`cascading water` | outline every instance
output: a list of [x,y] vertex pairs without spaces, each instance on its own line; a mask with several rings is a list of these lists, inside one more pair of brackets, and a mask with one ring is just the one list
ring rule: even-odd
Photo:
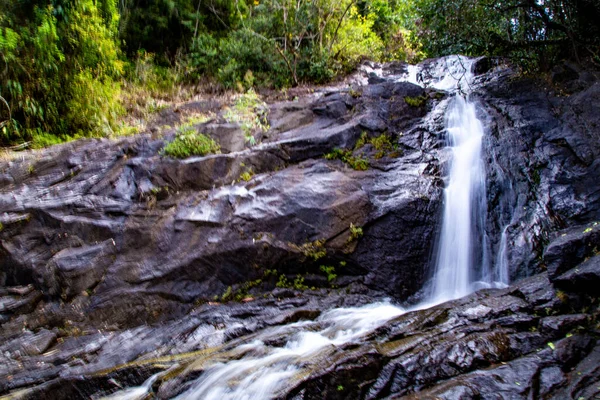
[[430,83],[433,87],[446,90],[453,89],[455,95],[449,102],[445,114],[445,126],[448,146],[451,152],[449,170],[444,196],[442,226],[438,242],[438,252],[436,256],[435,272],[431,284],[429,304],[436,304],[461,297],[481,288],[502,287],[508,284],[507,268],[500,255],[493,271],[490,267],[488,238],[485,230],[487,210],[486,179],[485,167],[482,157],[482,148],[484,136],[484,127],[482,122],[477,116],[476,104],[470,100],[468,95],[473,77],[471,72],[473,60],[456,56],[449,59],[443,59],[446,73],[432,79]]
[[473,290],[472,284],[476,281],[475,265],[479,264],[481,271],[486,269],[484,253],[481,249],[484,242],[484,225],[486,210],[485,197],[485,171],[481,155],[482,143],[484,132],[482,122],[477,118],[475,105],[458,94],[451,101],[446,112],[446,129],[452,154],[447,186],[445,187],[443,219],[436,265],[436,270],[432,284],[432,301],[436,303],[465,296]]
[[[340,346],[358,339],[390,319],[403,313],[405,311],[388,303],[377,303],[358,308],[340,308],[326,312],[315,321],[304,321],[278,328],[265,332],[252,342],[235,349],[243,353],[243,358],[223,363],[216,363],[208,368],[202,376],[187,390],[175,399],[236,400],[270,399],[276,396],[279,391],[286,388],[295,376],[302,375],[301,365],[306,368],[316,356],[325,351],[327,347]],[[266,344],[270,337],[281,337],[283,332],[291,337],[282,347]]]
[[[301,381],[306,369],[323,357],[327,357],[334,348],[350,343],[360,341],[362,337],[396,316],[403,314],[405,310],[386,302],[368,304],[362,307],[333,309],[324,313],[314,321],[303,321],[267,329],[227,351],[228,355],[221,359],[217,358],[190,365],[189,369],[205,370],[201,376],[175,398],[179,400],[197,399],[208,400],[256,400],[277,398],[296,381]],[[126,389],[101,400],[140,400],[146,398],[153,383],[163,372],[149,378],[142,386]],[[289,338],[284,342],[280,341],[282,337]]]

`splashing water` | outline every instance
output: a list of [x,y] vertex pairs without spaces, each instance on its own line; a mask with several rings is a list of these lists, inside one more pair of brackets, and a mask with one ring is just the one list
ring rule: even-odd
[[[404,310],[387,303],[377,303],[362,307],[334,309],[325,313],[314,322],[301,322],[278,328],[265,333],[266,337],[259,338],[252,342],[237,348],[245,352],[243,358],[209,366],[199,379],[186,391],[176,399],[237,400],[269,399],[277,396],[278,392],[285,389],[293,377],[301,373],[301,367],[311,363],[311,358],[321,353],[328,347],[340,346],[357,340],[394,317],[402,314]],[[282,334],[281,330],[288,330],[296,331],[284,345],[280,347],[266,344],[270,336],[274,334],[278,336]]]

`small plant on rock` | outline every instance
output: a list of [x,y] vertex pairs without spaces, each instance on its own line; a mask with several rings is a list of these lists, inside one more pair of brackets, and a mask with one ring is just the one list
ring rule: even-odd
[[335,147],[332,151],[324,156],[326,159],[331,160],[338,159],[345,163],[355,170],[360,170],[364,171],[368,169],[369,165],[369,161],[362,157],[358,156],[354,156],[351,150],[336,148]]
[[390,136],[385,134],[379,136],[371,139],[371,143],[377,152],[376,151],[375,158],[378,159],[384,157],[387,153],[391,152],[394,148]]
[[427,97],[428,96],[424,95],[422,96],[418,96],[414,97],[408,96],[404,97],[405,102],[411,107],[414,107],[419,108],[425,106],[425,105],[427,101]]
[[255,144],[254,133],[258,131],[266,132],[269,128],[267,117],[268,115],[268,106],[260,98],[252,88],[244,94],[238,96],[233,105],[225,111],[224,116],[227,122],[239,124],[245,135],[246,139],[251,145]]
[[324,248],[325,240],[316,240],[316,241],[303,244],[300,249],[306,258],[312,258],[315,262],[326,255],[326,249]]
[[193,127],[187,127],[178,129],[176,138],[165,146],[161,153],[164,155],[181,159],[193,156],[202,156],[210,154],[220,153],[220,146],[211,138],[201,133],[198,133]]
[[349,228],[350,230],[350,235],[347,242],[351,242],[357,240],[363,236],[363,231],[362,227],[354,225],[355,224],[351,223]]
[[254,175],[254,173],[251,168],[250,170],[247,170],[240,175],[240,181],[244,181],[247,182],[251,180]]
[[332,283],[337,277],[336,270],[334,266],[329,266],[321,265],[320,267],[320,271],[324,273],[327,277],[328,283]]

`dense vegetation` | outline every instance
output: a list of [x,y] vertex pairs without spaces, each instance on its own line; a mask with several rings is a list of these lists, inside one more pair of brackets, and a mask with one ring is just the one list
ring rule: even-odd
[[457,53],[471,55],[497,55],[510,57],[528,70],[549,69],[559,60],[570,59],[578,62],[589,60],[599,66],[600,62],[600,2],[596,0],[455,0],[448,1],[435,0],[417,0],[418,30],[427,54],[441,55]]
[[474,55],[488,54],[509,56],[528,69],[548,68],[558,60],[566,58],[600,63],[600,6],[596,0],[510,0],[501,2],[488,0],[119,0],[0,0],[0,113],[0,142],[7,144],[32,140],[38,146],[83,136],[110,136],[120,131],[117,122],[137,93],[139,98],[157,96],[181,84],[209,81],[213,87],[243,91],[255,86],[281,88],[306,83],[322,83],[353,70],[363,59],[416,61],[424,57],[455,53]]

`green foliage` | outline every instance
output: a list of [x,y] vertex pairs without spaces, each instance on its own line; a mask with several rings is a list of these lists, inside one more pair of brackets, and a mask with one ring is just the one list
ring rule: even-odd
[[211,138],[201,133],[199,133],[192,127],[183,127],[178,130],[175,139],[167,144],[164,148],[162,152],[164,155],[176,158],[185,158],[193,156],[203,156],[209,154],[220,153],[220,146]]
[[128,82],[134,84],[138,87],[143,88],[146,94],[154,98],[167,98],[173,95],[177,88],[179,77],[175,69],[162,66],[156,65],[155,61],[156,55],[140,49],[131,63],[127,67],[125,76]]
[[393,150],[394,150],[395,146],[392,142],[390,136],[385,134],[382,134],[379,136],[371,139],[371,143],[377,152],[375,155],[375,158],[381,158]]
[[81,136],[110,136],[116,128],[116,119],[121,114],[122,110],[118,102],[119,84],[111,80],[108,80],[104,82],[95,78],[91,68],[80,72],[74,76],[71,85],[71,95],[66,105],[68,110],[66,116],[70,123],[70,130]]
[[197,1],[191,0],[120,0],[119,4],[122,17],[120,28],[120,34],[126,53],[130,56],[134,56],[141,49],[158,55],[159,64],[166,65],[175,57],[178,50],[188,48],[193,37],[196,24],[201,22],[202,16],[196,13]]
[[263,102],[255,91],[251,89],[244,94],[237,96],[233,106],[225,110],[224,116],[227,121],[231,123],[235,123],[239,124],[250,144],[254,144],[254,134],[258,132],[265,132],[270,128],[267,120],[268,110],[268,106]]
[[303,81],[322,83],[354,68],[364,59],[380,60],[406,54],[397,49],[407,47],[408,40],[402,40],[402,46],[397,44],[403,36],[409,37],[406,23],[410,19],[405,15],[413,11],[406,0],[366,0],[359,2],[352,0],[333,1],[329,0],[312,1],[308,0],[264,0],[251,3],[225,1],[218,6],[221,11],[214,11],[209,14],[211,18],[197,17],[198,26],[208,28],[209,20],[221,21],[219,29],[198,29],[194,34],[188,58],[192,74],[215,77],[226,89],[248,89],[251,85],[242,78],[251,70],[257,84],[263,86],[282,87],[297,85]]
[[[81,0],[70,2],[63,0],[0,0],[0,57],[4,65],[0,72],[0,138],[5,144],[32,140],[35,147],[87,136],[109,136],[135,132],[117,121],[125,111],[138,120],[145,120],[179,94],[182,83],[211,80],[219,84],[218,88],[247,91],[256,86],[281,88],[307,82],[325,83],[352,69],[365,58],[380,60],[401,56],[397,43],[405,48],[414,9],[408,0],[299,0],[266,0],[249,2],[226,0],[203,2],[192,0]],[[251,141],[258,130],[267,128],[265,114],[255,108],[252,115],[240,121]],[[363,160],[350,160],[359,170],[366,167]]]
[[324,273],[327,277],[328,283],[333,283],[337,277],[336,270],[334,266],[330,266],[322,265],[320,267],[320,271]]
[[357,8],[353,6],[350,9],[348,18],[343,21],[338,32],[338,40],[333,43],[332,49],[334,54],[338,55],[336,61],[339,65],[341,70],[346,71],[351,71],[364,59],[378,60],[382,59],[384,46],[381,39],[372,29],[374,22],[372,15],[363,16],[359,14]]
[[363,171],[367,170],[369,167],[369,161],[362,157],[358,156],[354,156],[352,150],[336,148],[335,147],[332,151],[324,156],[326,159],[331,160],[338,159],[345,163],[353,169]]
[[[115,127],[116,118],[121,110],[116,100],[119,90],[118,82],[122,69],[116,38],[119,17],[116,11],[116,0],[81,0],[64,7],[52,1],[25,1],[19,2],[2,2],[3,13],[0,17],[0,56],[5,65],[0,72],[0,96],[5,99],[11,109],[9,119],[2,125],[2,141],[8,143],[34,139],[37,144],[62,141],[81,136],[105,136],[111,133]],[[56,136],[54,140],[48,140],[48,134]]]
[[412,107],[414,107],[419,108],[425,106],[427,102],[427,97],[428,96],[424,95],[423,96],[419,96],[415,97],[408,96],[404,97],[405,103]]
[[254,173],[251,169],[246,171],[240,175],[240,180],[247,182],[251,180],[254,175]]
[[365,131],[364,130],[361,134],[361,135],[355,144],[355,150],[359,149],[366,145],[369,141],[369,137],[367,132]]
[[310,258],[315,261],[316,261],[326,256],[326,250],[324,246],[326,240],[317,240],[313,242],[308,242],[298,247],[298,246],[292,244],[292,247],[296,247],[303,253],[306,258]]
[[398,148],[398,144],[392,142],[392,137],[388,134],[384,133],[379,136],[375,137],[369,137],[367,133],[363,132],[360,137],[357,141],[355,147],[355,151],[358,150],[367,144],[371,144],[375,150],[374,158],[379,159],[385,156],[396,157],[402,154],[402,150]]
[[592,1],[567,2],[559,0],[548,0],[543,2],[514,0],[508,0],[501,3],[478,0],[416,0],[417,23],[415,27],[427,53],[431,55],[461,54],[472,55],[496,55],[509,56],[527,69],[547,68],[561,58],[576,58],[597,54],[600,47],[600,3]]
[[279,278],[278,282],[276,283],[276,287],[281,288],[290,288],[298,290],[308,290],[309,288],[308,286],[304,284],[304,279],[301,275],[297,275],[293,282],[291,284],[288,280],[286,276],[282,274]]
[[222,302],[226,302],[232,300],[233,298],[233,291],[231,286],[228,286],[228,287],[224,293],[222,294],[221,299]]
[[348,239],[348,243],[349,242],[357,240],[363,236],[363,231],[362,227],[354,225],[355,224],[351,223],[349,228],[350,230],[350,235]]

